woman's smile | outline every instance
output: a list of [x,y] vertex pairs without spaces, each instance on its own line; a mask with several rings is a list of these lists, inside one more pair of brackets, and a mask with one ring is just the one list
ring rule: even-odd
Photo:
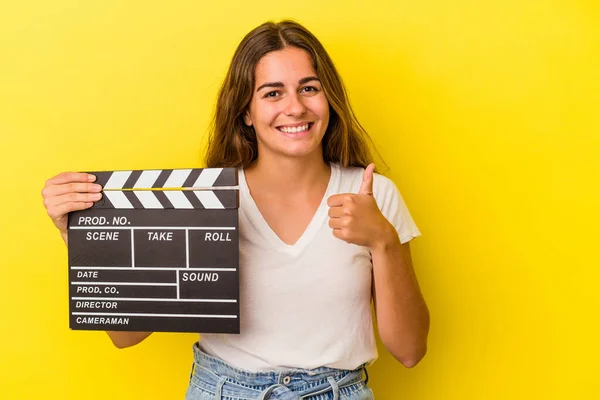
[[314,123],[310,122],[304,123],[291,125],[287,125],[277,126],[276,129],[281,132],[284,136],[294,138],[299,138],[307,136],[309,134]]

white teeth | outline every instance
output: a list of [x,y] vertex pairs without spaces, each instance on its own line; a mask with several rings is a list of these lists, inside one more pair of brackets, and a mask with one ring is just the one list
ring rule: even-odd
[[283,127],[279,128],[282,132],[289,133],[295,133],[302,132],[308,130],[309,126],[309,124],[306,124],[301,126],[295,127]]

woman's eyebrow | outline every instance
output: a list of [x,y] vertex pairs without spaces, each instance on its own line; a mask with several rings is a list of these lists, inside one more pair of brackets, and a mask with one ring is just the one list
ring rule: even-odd
[[319,81],[320,83],[320,79],[318,77],[314,76],[308,76],[310,77],[306,77],[299,80],[299,84],[304,84],[311,81]]
[[266,87],[284,87],[283,83],[281,82],[269,82],[259,86],[256,90],[257,92]]
[[[283,83],[279,81],[275,81],[277,82],[268,82],[263,84],[256,89],[257,92],[264,88],[269,87],[274,87],[279,88],[284,87]],[[320,81],[318,77],[314,76],[311,76],[300,79],[298,82],[300,84],[304,84],[311,81]]]

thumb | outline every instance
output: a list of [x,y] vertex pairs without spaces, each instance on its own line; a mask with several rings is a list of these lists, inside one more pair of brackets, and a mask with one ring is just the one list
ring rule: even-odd
[[374,163],[370,163],[366,168],[363,175],[363,179],[358,194],[373,195],[373,174],[375,167]]

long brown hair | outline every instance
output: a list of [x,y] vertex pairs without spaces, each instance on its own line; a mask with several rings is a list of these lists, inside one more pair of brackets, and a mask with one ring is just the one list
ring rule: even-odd
[[216,109],[210,131],[205,161],[207,167],[245,167],[258,157],[257,138],[253,127],[245,124],[243,118],[252,98],[255,82],[255,69],[260,59],[268,53],[290,46],[305,50],[312,58],[315,71],[321,82],[330,107],[330,121],[322,141],[324,162],[338,162],[342,167],[365,167],[373,161],[371,148],[373,144],[369,136],[357,120],[350,104],[343,82],[326,50],[315,36],[301,25],[293,21],[285,20],[278,23],[267,22],[254,29],[244,37],[235,52],[228,71],[218,95]]

